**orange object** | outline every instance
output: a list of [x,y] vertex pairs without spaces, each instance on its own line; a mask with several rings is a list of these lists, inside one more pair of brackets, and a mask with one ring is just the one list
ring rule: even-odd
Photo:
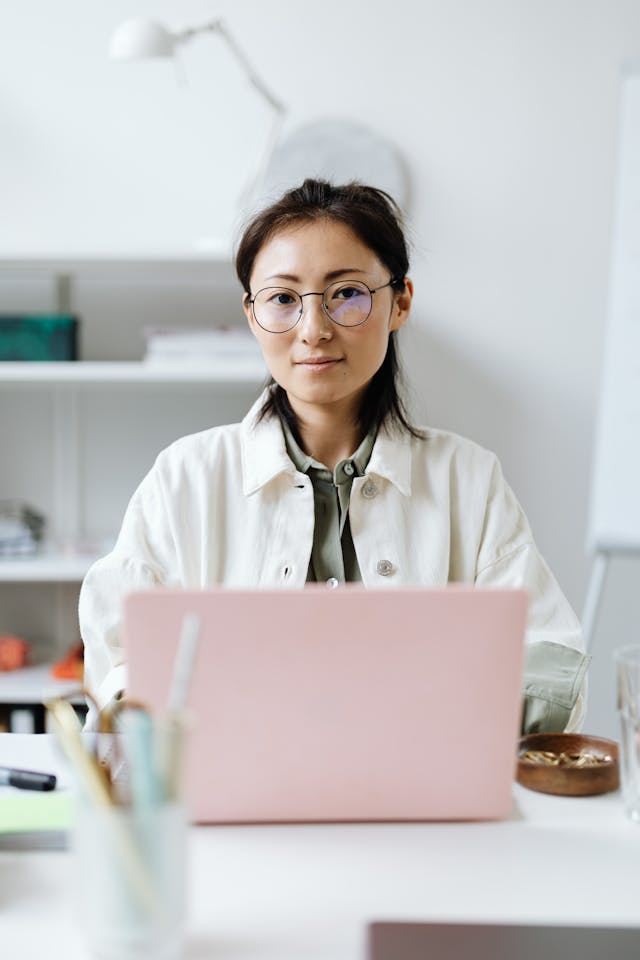
[[83,661],[84,648],[82,642],[71,647],[63,658],[53,664],[50,671],[52,676],[56,679],[63,679],[78,680],[82,681],[84,672]]
[[19,669],[25,666],[27,659],[29,646],[26,640],[13,635],[0,635],[0,671],[9,671]]

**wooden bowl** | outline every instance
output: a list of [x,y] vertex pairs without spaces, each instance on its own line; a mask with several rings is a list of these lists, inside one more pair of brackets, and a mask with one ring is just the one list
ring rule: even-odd
[[[605,793],[619,788],[618,744],[613,740],[580,734],[560,733],[532,734],[521,738],[518,750],[517,781],[527,788],[546,793],[569,796],[586,796]],[[585,754],[599,759],[598,764],[577,766],[573,760],[569,762],[565,759]],[[560,763],[553,765],[551,757],[546,758],[524,757],[528,753],[551,754],[560,759]]]

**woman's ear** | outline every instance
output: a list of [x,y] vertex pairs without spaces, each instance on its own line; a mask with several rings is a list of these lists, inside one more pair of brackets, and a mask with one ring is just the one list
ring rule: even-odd
[[390,330],[398,330],[404,325],[409,317],[414,290],[412,281],[408,278],[404,278],[404,288],[394,293],[394,298],[389,327]]
[[245,292],[242,299],[242,307],[246,317],[251,332],[255,335],[255,322],[254,320],[250,302],[250,297],[249,293]]

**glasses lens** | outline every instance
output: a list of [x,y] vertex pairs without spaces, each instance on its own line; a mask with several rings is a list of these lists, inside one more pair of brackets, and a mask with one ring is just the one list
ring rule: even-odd
[[253,306],[255,319],[262,327],[268,331],[277,333],[286,331],[294,326],[298,320],[301,308],[301,300],[297,292],[284,288],[274,287],[260,290],[255,296]]
[[326,310],[335,322],[344,326],[355,326],[364,322],[370,314],[372,306],[372,299],[368,288],[363,284],[357,281],[340,281],[327,288],[324,297],[324,305]]

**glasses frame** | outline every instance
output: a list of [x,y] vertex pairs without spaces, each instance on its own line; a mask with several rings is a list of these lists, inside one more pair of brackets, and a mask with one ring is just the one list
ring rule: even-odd
[[[358,327],[367,321],[373,309],[373,297],[375,293],[388,287],[395,288],[395,286],[402,282],[402,278],[392,276],[388,282],[373,289],[361,280],[338,280],[331,283],[321,292],[311,291],[301,294],[289,288],[278,286],[262,288],[249,298],[248,303],[251,307],[252,315],[256,323],[266,332],[276,335],[289,332],[297,326],[302,317],[304,308],[303,299],[309,296],[322,296],[322,308],[324,313],[331,322],[345,329]],[[371,298],[371,306],[369,312],[362,320],[355,324],[343,324],[330,315],[325,303],[325,296],[332,287],[342,283],[349,284],[349,283],[358,284],[367,289]],[[255,307],[255,300],[262,293],[269,290],[280,290],[299,298],[300,304],[297,318],[289,327],[276,331],[271,330],[263,325],[256,314]]]

